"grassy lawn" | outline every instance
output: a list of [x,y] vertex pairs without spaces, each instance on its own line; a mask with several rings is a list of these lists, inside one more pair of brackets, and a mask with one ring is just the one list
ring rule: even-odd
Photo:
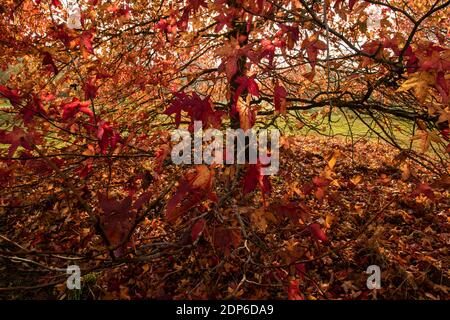
[[[361,115],[361,120],[348,110],[344,115],[342,111],[332,112],[330,116],[326,115],[325,117],[319,114],[315,119],[313,115],[319,110],[312,110],[301,114],[302,119],[305,119],[305,124],[296,119],[292,119],[280,116],[274,121],[275,125],[289,135],[303,135],[340,137],[350,141],[356,141],[360,139],[365,139],[378,142],[384,142],[382,138],[391,139],[387,136],[394,137],[395,142],[403,148],[409,148],[412,142],[412,146],[415,150],[420,147],[418,141],[411,141],[413,129],[413,122],[407,122],[392,118],[378,120],[378,125],[373,119],[367,115]],[[382,136],[377,135],[373,130],[379,133]]]

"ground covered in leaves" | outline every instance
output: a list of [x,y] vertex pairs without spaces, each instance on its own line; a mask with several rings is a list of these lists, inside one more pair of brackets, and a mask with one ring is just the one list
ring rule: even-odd
[[[385,145],[361,140],[353,146],[341,140],[328,138],[291,137],[283,140],[279,174],[270,178],[272,189],[270,197],[262,198],[259,190],[244,196],[240,185],[235,186],[236,191],[228,193],[226,181],[217,182],[218,202],[208,200],[199,208],[193,208],[175,223],[168,223],[164,213],[165,201],[155,207],[138,226],[125,255],[112,262],[87,216],[76,202],[65,201],[60,181],[51,175],[44,181],[30,181],[29,193],[20,195],[24,199],[32,200],[23,205],[13,188],[5,188],[2,195],[0,222],[0,298],[105,299],[430,299],[448,299],[450,283],[449,260],[450,231],[448,177],[434,175],[399,155],[397,151]],[[119,197],[130,182],[129,178],[147,166],[146,161],[125,159],[113,163],[122,168],[120,176],[112,176],[112,186]],[[174,167],[167,177],[144,177],[141,182],[154,191],[156,197],[181,170]],[[79,265],[83,274],[81,290],[66,290],[66,266],[71,264]],[[90,202],[98,201],[95,192],[109,178],[106,171],[96,170],[100,176],[91,177],[91,187],[83,191],[83,197]],[[381,290],[369,290],[366,285],[368,266],[376,264],[381,268]],[[195,224],[201,217],[205,225]],[[216,176],[224,174],[217,169]]]

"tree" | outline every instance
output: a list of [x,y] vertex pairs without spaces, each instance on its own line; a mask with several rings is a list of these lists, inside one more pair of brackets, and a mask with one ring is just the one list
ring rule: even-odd
[[[449,86],[450,54],[449,1],[371,1],[241,0],[131,1],[80,0],[75,2],[54,0],[5,1],[0,5],[1,65],[10,77],[0,88],[0,94],[9,102],[2,109],[0,180],[8,189],[2,200],[9,210],[26,212],[30,208],[54,210],[82,233],[54,246],[42,237],[43,250],[104,257],[104,263],[91,259],[86,267],[91,271],[127,263],[167,259],[171,262],[200,246],[209,267],[220,265],[217,256],[234,257],[244,250],[265,250],[261,240],[250,230],[254,227],[264,234],[269,224],[281,219],[289,219],[311,235],[310,247],[327,245],[328,240],[322,226],[314,220],[307,205],[286,200],[270,201],[271,179],[262,175],[258,164],[175,166],[170,163],[170,131],[176,128],[190,128],[197,119],[212,128],[278,128],[286,132],[296,124],[321,134],[336,114],[342,115],[351,132],[356,118],[379,138],[398,149],[398,162],[412,161],[427,169],[430,174],[448,175]],[[322,202],[334,180],[332,173],[339,155],[336,151],[328,157],[328,165],[323,173],[312,178],[302,192]],[[278,272],[269,274],[288,283],[289,297],[304,298],[296,289],[299,284]],[[285,261],[286,268],[297,268],[297,277],[303,277],[303,260],[309,260],[300,254]],[[398,139],[400,134],[421,142],[420,150]],[[165,241],[146,242],[142,229]],[[233,288],[229,296],[238,296],[246,274]],[[418,194],[432,195],[428,185],[416,188]],[[247,216],[244,204],[255,209]]]

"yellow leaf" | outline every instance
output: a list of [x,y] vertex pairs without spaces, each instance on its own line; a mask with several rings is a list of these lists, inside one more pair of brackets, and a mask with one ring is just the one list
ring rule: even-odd
[[360,183],[362,179],[362,176],[361,175],[357,175],[350,179],[350,180],[354,185],[356,185]]
[[407,163],[405,163],[401,166],[402,176],[402,180],[404,181],[408,180],[408,179],[410,176],[410,171],[409,167]]
[[265,232],[265,231],[267,228],[267,223],[265,215],[265,211],[263,207],[260,208],[256,210],[251,213],[251,219],[252,223],[258,227],[261,231]]
[[333,215],[329,214],[326,215],[325,224],[325,228],[329,229],[331,226],[334,220],[335,219]]
[[207,188],[209,185],[212,177],[212,173],[206,165],[200,165],[196,167],[197,173],[195,178],[193,182],[192,181],[192,186],[195,188]]
[[237,109],[239,113],[240,123],[241,128],[245,131],[252,128],[255,120],[256,114],[256,113],[251,107],[249,103],[245,101],[244,101],[240,96],[237,103]]
[[441,140],[440,138],[436,133],[432,132],[428,132],[424,130],[417,130],[417,133],[410,139],[413,140],[420,140],[421,142],[421,149],[422,153],[425,153],[429,148],[432,141],[435,142],[440,142]]
[[417,99],[421,102],[425,101],[427,95],[431,86],[434,86],[435,82],[435,78],[434,75],[428,72],[422,72],[424,71],[415,73],[412,77],[405,81],[397,91],[398,92],[403,92],[412,89],[414,90],[414,93]]
[[335,165],[337,160],[340,156],[341,152],[339,150],[335,150],[333,153],[332,157],[331,158],[328,163],[329,168],[332,169],[333,169]]

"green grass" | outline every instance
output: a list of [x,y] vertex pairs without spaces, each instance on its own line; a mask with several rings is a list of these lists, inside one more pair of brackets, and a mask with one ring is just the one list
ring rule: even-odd
[[[392,118],[386,120],[378,119],[379,125],[371,118],[367,115],[361,115],[361,120],[352,113],[347,111],[345,114],[340,111],[332,112],[330,116],[323,116],[318,114],[316,118],[311,118],[318,110],[312,110],[306,112],[298,113],[296,117],[292,114],[287,116],[279,116],[274,123],[279,128],[289,135],[318,136],[324,136],[339,137],[355,141],[362,138],[372,141],[381,142],[383,138],[390,141],[390,137],[393,137],[395,142],[403,148],[409,148],[413,130],[413,121],[407,122]],[[415,141],[412,146],[415,148],[419,145]],[[296,120],[300,117],[304,120],[304,125],[300,120]]]

